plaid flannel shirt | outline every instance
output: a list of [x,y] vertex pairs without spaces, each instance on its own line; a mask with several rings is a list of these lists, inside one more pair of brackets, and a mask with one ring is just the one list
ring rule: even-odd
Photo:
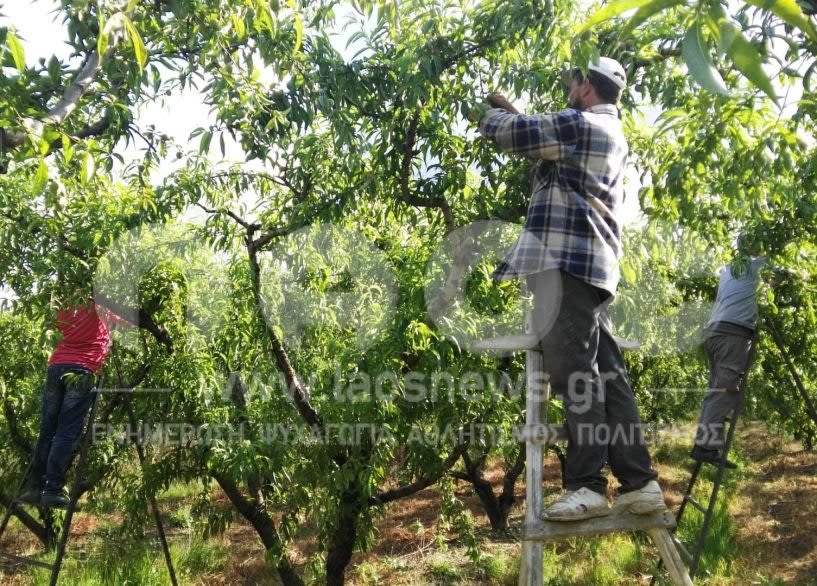
[[628,149],[615,105],[600,104],[583,111],[568,109],[556,113],[537,115],[514,115],[499,109],[489,109],[481,119],[479,129],[482,135],[493,140],[506,152],[536,159],[531,198],[523,232],[492,276],[497,280],[506,280],[549,269],[559,269],[614,295],[619,278],[618,261],[621,255],[621,234],[617,214],[623,199],[623,176]]

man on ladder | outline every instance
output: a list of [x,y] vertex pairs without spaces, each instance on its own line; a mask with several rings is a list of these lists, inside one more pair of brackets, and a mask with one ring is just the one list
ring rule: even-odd
[[65,476],[70,465],[74,450],[83,428],[83,423],[94,398],[93,388],[111,345],[110,324],[133,325],[122,318],[89,300],[85,305],[57,311],[56,322],[62,336],[50,358],[44,390],[38,441],[35,448],[27,488],[19,497],[19,502],[46,507],[67,507],[70,501],[65,485]]
[[[714,308],[703,332],[703,341],[709,364],[709,389],[704,399],[691,457],[698,462],[717,464],[725,457],[723,453],[725,423],[739,402],[740,383],[745,374],[755,331],[758,310],[755,298],[759,284],[759,273],[766,261],[755,247],[748,250],[750,257],[749,263],[743,272],[736,273],[730,263],[719,270],[719,284]],[[737,245],[744,249],[746,237],[741,237]],[[723,464],[728,468],[735,468],[735,464],[727,460]]]
[[641,515],[662,512],[666,508],[642,434],[640,419],[620,349],[600,320],[607,302],[614,296],[619,278],[618,261],[621,255],[621,230],[618,217],[623,199],[623,178],[628,147],[622,131],[617,104],[627,81],[623,67],[617,61],[603,56],[597,63],[590,63],[587,75],[575,68],[563,79],[569,90],[569,108],[556,113],[529,116],[520,114],[504,96],[492,95],[487,106],[477,107],[468,114],[483,135],[497,143],[506,152],[536,159],[531,198],[523,233],[493,276],[500,280],[525,276],[534,295],[533,332],[541,341],[544,365],[554,392],[563,396],[568,435],[565,477],[567,492],[541,514],[543,519],[557,521],[573,521],[608,515],[607,483],[602,471],[607,462],[621,484],[615,510]]

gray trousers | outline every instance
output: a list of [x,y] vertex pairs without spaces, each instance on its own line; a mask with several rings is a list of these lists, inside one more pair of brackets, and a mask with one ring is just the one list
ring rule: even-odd
[[695,439],[695,444],[706,449],[720,450],[723,446],[725,437],[725,421],[732,413],[740,399],[739,388],[745,373],[751,346],[750,330],[741,328],[748,333],[738,335],[719,332],[704,332],[704,346],[709,362],[709,389],[704,399]]
[[562,271],[552,270],[528,275],[528,288],[534,292],[533,331],[540,337],[545,368],[553,393],[561,396],[564,402],[566,423],[569,436],[566,457],[565,481],[569,491],[584,487],[606,495],[607,481],[601,471],[607,463],[620,483],[619,493],[640,489],[658,476],[651,467],[650,457],[643,437],[640,418],[620,349],[608,331],[601,327],[600,315],[610,294]]

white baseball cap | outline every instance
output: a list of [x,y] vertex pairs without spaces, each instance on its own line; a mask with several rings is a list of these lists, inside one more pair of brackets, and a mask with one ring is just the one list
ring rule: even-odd
[[626,74],[622,65],[614,59],[607,57],[600,57],[598,63],[590,62],[588,65],[588,69],[597,73],[607,78],[615,84],[619,89],[623,89],[626,85]]

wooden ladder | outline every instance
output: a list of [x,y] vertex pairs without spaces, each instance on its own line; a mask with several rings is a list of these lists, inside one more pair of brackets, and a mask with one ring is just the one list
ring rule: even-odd
[[[543,586],[543,543],[579,536],[587,536],[620,532],[645,531],[654,542],[673,584],[691,586],[692,582],[668,530],[675,528],[675,520],[669,511],[651,515],[616,514],[614,509],[608,516],[588,520],[569,522],[544,521],[539,517],[542,510],[542,473],[544,450],[546,446],[568,438],[565,425],[547,424],[547,408],[550,395],[549,385],[543,383],[543,358],[537,338],[527,333],[476,342],[470,346],[473,351],[482,352],[491,351],[506,354],[521,351],[526,353],[526,394],[525,425],[521,434],[526,444],[526,509],[522,535],[523,548],[519,582],[519,586]],[[616,338],[623,351],[637,348],[637,344]]]

